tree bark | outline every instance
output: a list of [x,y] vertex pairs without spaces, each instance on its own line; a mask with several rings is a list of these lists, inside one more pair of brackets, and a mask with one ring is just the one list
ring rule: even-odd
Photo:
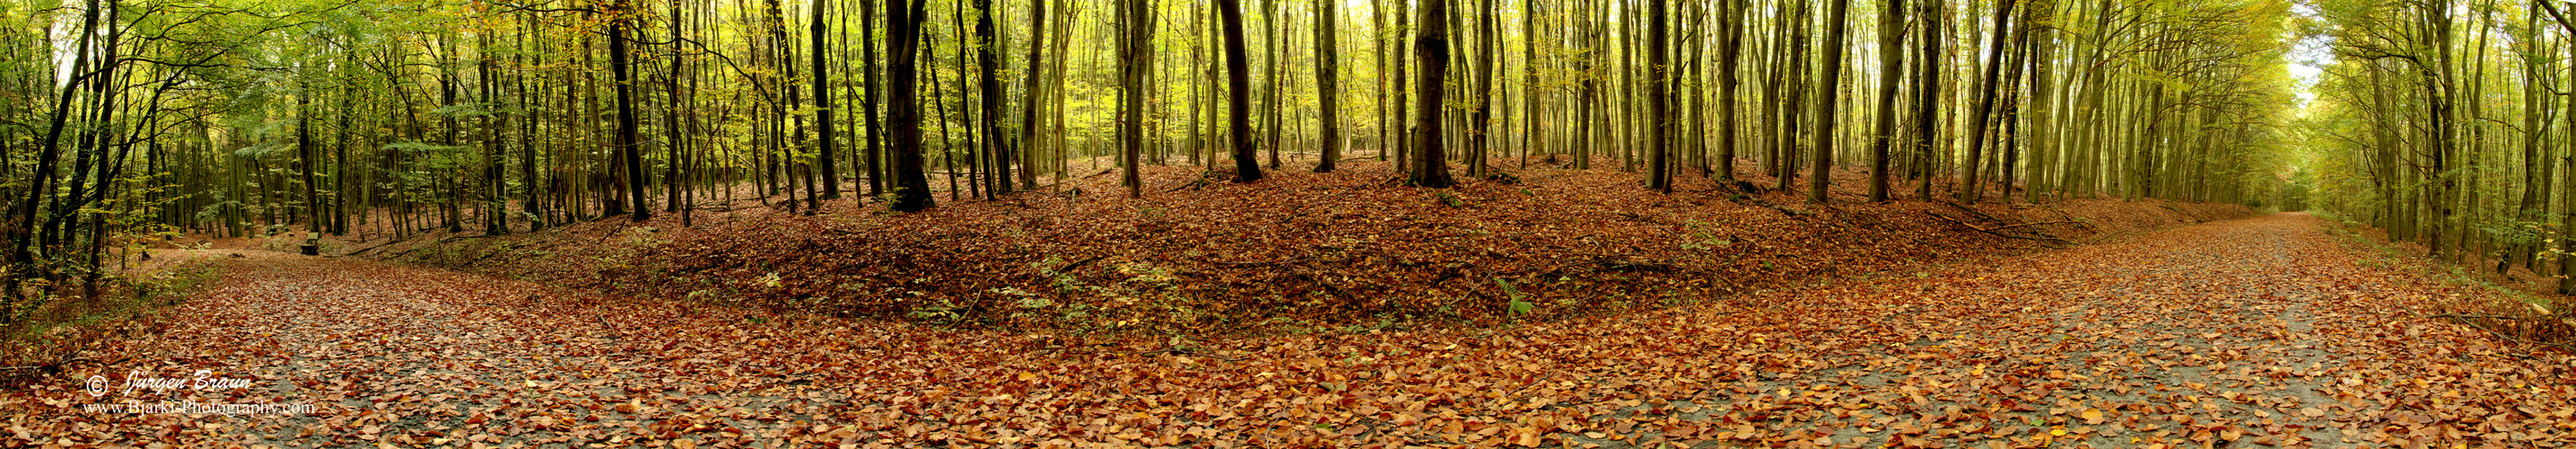
[[1420,72],[1417,87],[1419,117],[1415,123],[1412,139],[1415,143],[1412,168],[1409,179],[1411,185],[1444,189],[1454,184],[1448,169],[1443,146],[1443,130],[1442,115],[1445,79],[1448,69],[1448,0],[1424,0],[1421,9],[1421,25],[1416,34],[1414,48]]
[[1844,46],[1846,39],[1849,0],[1832,0],[1828,23],[1827,41],[1823,48],[1820,63],[1824,81],[1817,87],[1815,137],[1808,200],[1812,203],[1827,203],[1835,143],[1837,139],[1837,110],[1843,64]]
[[1037,173],[1035,159],[1029,156],[1039,139],[1038,132],[1040,125],[1038,118],[1043,89],[1041,70],[1046,40],[1047,0],[1031,0],[1030,38],[1029,51],[1023,70],[1023,83],[1024,89],[1019,134],[1019,143],[1015,149],[1023,169],[1019,188],[1023,190],[1034,190]]
[[1979,104],[1972,112],[1971,126],[1968,132],[1971,143],[1962,175],[1963,183],[1959,196],[1962,201],[1973,203],[1979,200],[1981,192],[1982,159],[1988,128],[1992,125],[1993,113],[2002,68],[2006,65],[2005,54],[2010,14],[2016,0],[2002,0],[1996,12],[1987,62],[1979,92]]
[[623,156],[623,179],[632,208],[632,219],[639,222],[649,220],[651,213],[648,197],[644,187],[646,183],[638,137],[639,131],[638,119],[632,93],[634,81],[627,39],[631,18],[626,0],[618,0],[610,9],[610,52],[618,114],[615,146]]
[[1217,7],[1223,32],[1227,83],[1229,88],[1228,131],[1236,172],[1235,181],[1245,183],[1257,181],[1263,178],[1250,124],[1251,98],[1247,52],[1241,14],[1241,0],[1216,0]]
[[1869,202],[1883,202],[1889,200],[1890,166],[1890,150],[1896,143],[1896,109],[1898,104],[1902,55],[1901,47],[1905,33],[1904,22],[1904,0],[1886,0],[1879,29],[1880,34],[1879,51],[1881,56],[1879,98],[1875,128],[1874,144],[1871,150],[1870,168]]
[[1672,132],[1671,89],[1669,61],[1667,54],[1670,30],[1667,0],[1648,0],[1645,8],[1647,17],[1647,93],[1650,124],[1649,188],[1664,193],[1672,192],[1670,160]]
[[887,52],[887,126],[895,180],[895,198],[891,208],[900,212],[915,212],[928,209],[934,205],[924,167],[921,127],[922,118],[916,90],[918,80],[917,57],[920,52],[920,26],[926,11],[926,0],[912,0],[908,6],[903,0],[889,0],[887,6],[889,44]]
[[1145,77],[1151,66],[1153,32],[1155,25],[1148,0],[1122,1],[1122,27],[1124,39],[1120,54],[1120,72],[1122,88],[1119,127],[1119,134],[1122,141],[1123,183],[1127,186],[1131,198],[1141,198],[1143,192],[1138,158],[1144,149],[1144,137]]
[[1340,0],[1315,0],[1316,27],[1314,37],[1316,49],[1316,77],[1319,106],[1319,147],[1322,155],[1315,168],[1314,172],[1330,172],[1335,170],[1337,161],[1341,158],[1343,144],[1341,136],[1339,94],[1339,80],[1336,42],[1338,38],[1336,6]]

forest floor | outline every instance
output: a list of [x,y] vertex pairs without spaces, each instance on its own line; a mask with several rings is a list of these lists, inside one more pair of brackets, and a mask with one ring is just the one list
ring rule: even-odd
[[891,214],[875,201],[826,201],[820,215],[801,215],[743,192],[730,204],[709,204],[684,226],[680,214],[664,212],[647,222],[605,219],[506,235],[436,232],[412,234],[408,239],[326,243],[337,254],[456,269],[626,295],[842,317],[898,319],[965,329],[1033,330],[1074,334],[1146,334],[1193,338],[1252,334],[1473,327],[1738,300],[1760,291],[1991,259],[2251,213],[2240,205],[2077,197],[2038,204],[1958,203],[1946,199],[1869,203],[1862,172],[1838,171],[1831,205],[1810,205],[1801,192],[1745,188],[1777,182],[1758,175],[1738,186],[1682,175],[1669,195],[1640,188],[1636,172],[1551,168],[1543,161],[1505,181],[1473,180],[1451,190],[1397,186],[1390,163],[1351,160],[1338,172],[1272,171],[1269,178],[1248,185],[1213,179],[1196,167],[1148,166],[1143,198],[1130,198],[1108,171],[993,200],[951,200],[922,213]]
[[[8,422],[0,446],[168,443],[183,446],[799,446],[825,442],[872,446],[1234,446],[1921,447],[2565,447],[2576,444],[2576,357],[2506,340],[2432,316],[2492,291],[2446,284],[2360,239],[2326,234],[2327,223],[2304,214],[2277,214],[2169,229],[2098,244],[1936,267],[1914,273],[1753,292],[1742,300],[1484,327],[1188,339],[1072,339],[1061,334],[972,330],[639,299],[376,261],[239,250],[162,250],[156,260],[204,260],[222,276],[192,298],[143,317],[86,327],[96,343],[63,372],[14,382],[0,397]],[[164,401],[236,404],[312,404],[305,415],[143,414],[82,410],[84,404]],[[197,370],[248,381],[236,388],[119,391],[126,378],[185,378]],[[84,391],[93,375],[108,385],[96,395]]]

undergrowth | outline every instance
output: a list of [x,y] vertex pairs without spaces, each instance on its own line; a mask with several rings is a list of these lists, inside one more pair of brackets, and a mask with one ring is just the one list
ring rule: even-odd
[[215,263],[195,261],[179,263],[169,268],[150,272],[139,278],[120,276],[103,276],[99,294],[94,297],[69,294],[72,289],[57,291],[30,291],[35,296],[18,310],[10,311],[17,319],[0,328],[0,378],[12,378],[53,370],[75,359],[88,342],[109,328],[149,314],[162,307],[178,304],[222,276]]
[[2326,233],[2337,237],[2347,245],[2367,249],[2368,257],[2355,262],[2363,266],[2418,274],[2437,282],[2467,288],[2473,293],[2433,298],[2433,312],[2424,316],[2445,319],[2485,331],[2504,339],[2576,352],[2576,314],[2569,311],[2571,303],[2563,297],[2539,294],[2530,289],[2498,282],[2498,278],[2462,265],[2442,262],[2421,256],[2403,245],[2369,237],[2360,231],[2366,225],[2341,220],[2331,215],[2317,214],[2327,222]]

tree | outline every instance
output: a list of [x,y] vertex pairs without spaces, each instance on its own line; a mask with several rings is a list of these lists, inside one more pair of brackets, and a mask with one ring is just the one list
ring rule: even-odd
[[1883,202],[1889,199],[1889,176],[1891,147],[1896,146],[1896,110],[1898,103],[1902,55],[1901,47],[1905,33],[1904,0],[1885,0],[1879,29],[1880,37],[1879,50],[1881,54],[1879,100],[1870,162],[1871,166],[1869,196],[1870,202]]
[[1246,46],[1244,40],[1240,0],[1216,0],[1225,49],[1227,85],[1230,98],[1228,123],[1229,135],[1236,171],[1235,182],[1254,182],[1263,178],[1249,120],[1251,115],[1251,97]]
[[1668,57],[1670,35],[1667,0],[1647,0],[1647,35],[1648,105],[1651,124],[1649,188],[1666,193],[1672,192],[1671,145],[1673,121],[1671,108],[1672,86]]
[[1041,126],[1037,115],[1041,104],[1040,98],[1044,98],[1041,67],[1046,43],[1046,22],[1048,6],[1046,0],[1033,0],[1031,4],[1030,40],[1027,58],[1023,70],[1023,98],[1019,134],[1021,161],[1024,170],[1020,188],[1024,190],[1034,190],[1037,170],[1034,158],[1029,157],[1039,138],[1038,134]]
[[2001,70],[2006,65],[2005,54],[2010,14],[2016,0],[2001,0],[1995,15],[1992,39],[1990,44],[1982,82],[1978,92],[1978,105],[1973,111],[1969,132],[1970,146],[1961,175],[1963,182],[1959,194],[1960,200],[1972,203],[1978,201],[1980,192],[1981,164],[1989,130],[1993,123],[1997,92],[2001,76]]
[[1448,69],[1448,0],[1424,0],[1422,5],[1420,28],[1417,32],[1414,45],[1420,72],[1417,89],[1419,115],[1411,139],[1414,143],[1411,172],[1408,181],[1411,185],[1435,188],[1447,188],[1455,183],[1448,171],[1445,151],[1442,145],[1444,86]]
[[633,19],[626,0],[617,0],[608,11],[610,28],[609,42],[618,120],[615,145],[622,158],[624,169],[621,174],[632,209],[632,220],[640,222],[650,219],[651,212],[645,187],[646,183],[640,144],[638,119],[633,94],[635,81],[630,61],[627,33]]
[[[817,124],[817,168],[820,173],[820,185],[819,199],[839,199],[840,176],[835,157],[834,111],[829,90],[829,73],[826,67],[826,40],[827,22],[825,12],[827,0],[814,0],[811,6],[812,19],[810,25],[812,87],[817,109],[815,113]],[[989,14],[979,31],[990,32]],[[989,69],[986,73],[989,84],[990,76]]]
[[1732,181],[1736,179],[1736,161],[1742,136],[1740,113],[1743,107],[1739,97],[1741,81],[1740,77],[1743,42],[1748,27],[1746,23],[1748,0],[1719,0],[1726,5],[1722,22],[1726,25],[1725,40],[1722,46],[1720,77],[1720,148],[1715,171],[1721,180]]
[[1926,0],[1920,21],[1923,31],[1918,39],[1921,43],[1916,73],[1915,112],[1913,117],[1915,132],[1913,167],[1910,171],[1919,176],[1916,197],[1930,198],[1937,144],[1939,137],[1938,113],[1941,98],[1940,77],[1942,55],[1941,44],[1944,40],[1940,26],[1948,16],[1942,0]]
[[1848,18],[1848,0],[1832,0],[1828,23],[1827,41],[1820,56],[1824,79],[1818,90],[1819,97],[1815,103],[1817,121],[1808,201],[1812,203],[1826,203],[1835,143],[1838,129],[1836,109],[1843,64],[1843,54]]
[[1120,80],[1122,92],[1118,127],[1123,150],[1122,157],[1124,173],[1123,184],[1128,188],[1131,198],[1142,198],[1142,182],[1140,175],[1139,156],[1144,149],[1144,115],[1146,88],[1145,78],[1151,67],[1153,33],[1155,26],[1149,1],[1122,1],[1121,14]]
[[[985,159],[989,160],[990,176],[985,186],[990,197],[999,197],[1000,193],[1012,189],[1010,164],[1013,158],[1008,139],[1003,138],[1000,125],[1002,116],[1006,114],[1003,98],[1005,94],[996,72],[1001,68],[996,52],[1001,44],[997,41],[994,25],[992,0],[975,0],[974,5],[978,12],[975,26],[978,70],[978,84],[981,115],[980,120],[981,134],[985,136],[981,145]],[[826,157],[826,168],[830,167]],[[819,41],[815,47],[821,48]]]
[[1314,169],[1315,172],[1332,172],[1336,167],[1336,163],[1341,157],[1343,144],[1341,136],[1339,94],[1339,81],[1336,42],[1338,38],[1336,23],[1337,15],[1335,6],[1340,0],[1315,0],[1316,26],[1314,36],[1316,51],[1315,57],[1317,90],[1319,103],[1319,141],[1321,157]]
[[926,0],[912,0],[908,6],[904,0],[889,0],[887,4],[888,40],[886,80],[888,148],[892,155],[895,196],[891,209],[902,212],[924,211],[934,205],[924,167],[921,127],[922,119],[916,89],[918,77],[916,58],[922,51],[920,44],[921,23],[926,16]]

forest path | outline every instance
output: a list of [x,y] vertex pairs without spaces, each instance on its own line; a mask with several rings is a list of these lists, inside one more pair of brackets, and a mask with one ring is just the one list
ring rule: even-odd
[[[399,447],[570,443],[575,441],[623,444],[692,432],[731,432],[740,436],[776,436],[845,398],[775,375],[776,366],[713,366],[696,351],[663,351],[675,340],[633,313],[685,314],[676,310],[639,311],[639,306],[526,282],[362,260],[312,257],[258,250],[156,250],[163,265],[175,260],[212,259],[221,268],[221,280],[142,326],[152,332],[115,342],[85,357],[112,362],[65,374],[63,383],[36,386],[39,417],[76,426],[71,442],[168,442],[188,445],[314,447],[390,444]],[[175,414],[84,410],[80,404],[163,404],[310,405],[307,413]],[[246,379],[241,388],[174,388],[124,388],[130,379],[193,378],[200,369],[210,378]],[[104,395],[77,381],[92,376],[106,378]],[[23,407],[29,399],[13,393],[0,400]]]
[[[1331,332],[1199,342],[1169,338],[1106,339],[925,328],[899,323],[769,315],[729,308],[603,298],[534,284],[383,263],[245,251],[242,259],[217,256],[225,277],[207,291],[163,312],[154,333],[113,341],[59,380],[0,394],[15,441],[280,445],[790,446],[829,442],[873,446],[1566,446],[2325,447],[2576,445],[2576,358],[2499,343],[2484,334],[2420,315],[2444,298],[2479,294],[2376,263],[2378,255],[2321,233],[2321,221],[2299,213],[2173,228],[2116,242],[1912,273],[1883,274],[1663,310],[1481,330]],[[80,404],[158,401],[314,404],[306,416],[145,414],[82,411]],[[182,377],[200,368],[251,382],[242,390],[85,393],[77,378]]]

